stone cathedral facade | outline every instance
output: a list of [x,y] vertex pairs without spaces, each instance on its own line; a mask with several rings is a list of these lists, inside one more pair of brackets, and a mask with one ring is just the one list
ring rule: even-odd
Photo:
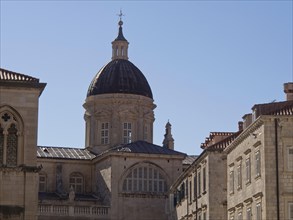
[[46,84],[33,77],[3,69],[0,70],[0,213],[0,219],[24,219],[28,220],[73,219],[95,220],[100,219],[129,219],[162,220],[167,219],[166,212],[166,205],[169,187],[181,173],[184,165],[185,154],[174,150],[174,142],[171,132],[171,125],[168,121],[166,128],[166,133],[163,146],[153,145],[153,127],[155,106],[152,92],[147,80],[143,74],[128,58],[128,42],[123,35],[122,28],[123,23],[120,19],[117,39],[112,42],[112,60],[99,70],[89,86],[84,104],[85,136],[85,148],[72,148],[41,146],[37,146],[38,99],[44,89]]

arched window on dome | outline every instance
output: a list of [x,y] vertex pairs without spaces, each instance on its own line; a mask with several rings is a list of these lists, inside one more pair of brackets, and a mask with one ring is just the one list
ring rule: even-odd
[[84,180],[83,176],[79,173],[77,172],[75,172],[71,174],[69,180],[69,184],[70,188],[72,187],[75,193],[83,193],[84,191]]
[[18,117],[10,111],[9,112],[10,107],[4,107],[2,112],[0,108],[0,165],[6,165],[9,167],[14,167],[18,165],[22,161],[18,161],[19,155],[19,137],[21,133],[20,118]]
[[157,167],[151,164],[145,163],[136,166],[130,169],[127,174],[123,181],[122,190],[125,193],[143,193],[162,194],[166,193],[168,189],[167,188],[167,183],[162,171]]
[[115,51],[116,58],[118,55],[119,57],[119,51],[118,46],[116,46]]
[[124,56],[124,48],[125,47],[121,46],[121,56]]

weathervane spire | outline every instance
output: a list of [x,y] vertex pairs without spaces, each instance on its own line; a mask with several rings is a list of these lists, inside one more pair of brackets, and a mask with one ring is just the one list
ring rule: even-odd
[[122,16],[124,16],[126,15],[122,13],[122,9],[120,9],[120,13],[116,15],[119,16],[119,23],[118,23],[121,27],[123,25]]

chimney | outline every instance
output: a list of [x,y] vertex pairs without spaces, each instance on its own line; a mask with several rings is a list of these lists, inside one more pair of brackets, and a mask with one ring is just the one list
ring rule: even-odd
[[293,101],[293,82],[287,82],[289,83],[284,83],[284,91],[286,95],[286,101]]
[[242,131],[243,129],[243,124],[245,124],[241,121],[239,121],[238,124],[238,131]]
[[250,113],[248,114],[246,114],[242,117],[243,121],[243,129],[246,129],[252,122],[252,114]]

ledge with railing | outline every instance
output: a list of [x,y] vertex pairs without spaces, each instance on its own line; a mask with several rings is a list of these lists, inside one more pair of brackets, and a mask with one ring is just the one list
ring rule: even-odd
[[41,216],[76,216],[91,217],[95,217],[96,220],[100,217],[104,219],[108,217],[110,217],[110,207],[106,206],[85,206],[65,205],[45,204],[39,204],[38,207],[38,215]]

